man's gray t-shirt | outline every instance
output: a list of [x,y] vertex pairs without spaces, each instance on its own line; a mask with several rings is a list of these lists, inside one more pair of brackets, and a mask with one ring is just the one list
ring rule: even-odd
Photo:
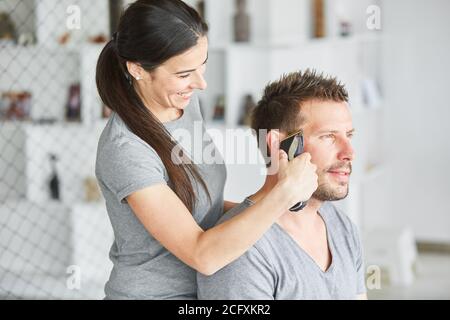
[[[197,275],[198,299],[217,299],[221,300],[232,299],[278,299],[355,299],[357,295],[366,292],[361,244],[356,227],[347,216],[341,213],[329,202],[325,202],[318,211],[326,224],[328,242],[332,257],[331,265],[324,273],[315,262],[293,239],[281,226],[275,223],[254,246],[243,255],[211,276]],[[219,223],[231,218],[253,204],[247,199],[229,211],[220,219]]]
[[[196,299],[196,272],[177,258],[161,245],[145,228],[137,218],[126,201],[126,197],[138,190],[157,184],[166,184],[170,186],[177,181],[171,181],[161,159],[153,148],[129,130],[118,114],[113,113],[101,135],[97,149],[96,176],[105,199],[108,213],[113,229],[115,238],[110,251],[110,258],[114,265],[109,280],[105,286],[106,299]],[[199,199],[194,207],[193,218],[204,230],[213,227],[223,212],[223,191],[226,178],[226,170],[223,162],[214,164],[200,163],[201,159],[194,160],[211,196],[211,205],[208,201],[207,195],[201,185],[194,182],[194,190]],[[197,97],[193,96],[189,105],[185,108],[182,116],[178,119],[164,124],[164,126],[189,154],[194,153],[186,148],[190,143],[202,144],[202,149],[215,150],[216,159],[221,158],[220,153],[216,150],[210,137],[205,131]],[[180,129],[185,135],[176,134],[176,129]],[[190,137],[196,141],[189,141]]]

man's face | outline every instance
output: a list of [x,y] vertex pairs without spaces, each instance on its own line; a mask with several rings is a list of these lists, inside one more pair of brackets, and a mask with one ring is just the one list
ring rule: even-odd
[[349,188],[349,179],[352,169],[352,161],[354,157],[354,151],[351,144],[351,140],[354,130],[352,124],[352,120],[349,108],[347,102],[321,101],[314,100],[306,103],[302,106],[302,113],[306,120],[302,127],[304,135],[304,151],[311,153],[311,161],[317,166],[318,182],[318,188],[311,197],[321,201],[331,201],[343,199],[347,196]]

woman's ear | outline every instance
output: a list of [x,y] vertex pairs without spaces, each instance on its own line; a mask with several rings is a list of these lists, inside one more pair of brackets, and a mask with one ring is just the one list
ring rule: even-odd
[[138,64],[133,62],[127,61],[126,63],[127,69],[129,73],[134,79],[138,81],[142,79],[143,79],[145,70]]

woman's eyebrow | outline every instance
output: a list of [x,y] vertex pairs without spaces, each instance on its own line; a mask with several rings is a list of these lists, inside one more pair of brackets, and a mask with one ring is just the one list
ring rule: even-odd
[[[180,71],[173,74],[178,74],[176,75],[180,74],[192,72],[196,70],[197,69],[190,69],[188,70]],[[202,65],[206,64],[206,63],[208,59],[208,55],[205,60],[202,64]]]

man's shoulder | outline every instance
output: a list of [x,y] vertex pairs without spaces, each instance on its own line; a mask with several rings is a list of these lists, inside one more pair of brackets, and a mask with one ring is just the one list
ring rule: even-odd
[[326,203],[325,201],[319,210],[319,212],[335,227],[341,228],[347,232],[353,232],[354,228],[356,228],[355,224],[345,212],[340,209],[335,205],[328,201]]
[[324,217],[327,222],[327,227],[333,235],[333,237],[338,245],[342,245],[344,246],[350,244],[350,250],[355,251],[360,245],[360,238],[358,228],[356,224],[352,221],[348,215],[331,203],[327,202],[321,207],[320,212]]
[[[274,252],[278,251],[278,247],[284,245],[280,241],[279,235],[276,228],[273,226],[268,229],[258,241],[246,252],[247,255],[254,256],[259,256],[265,259],[273,259]],[[240,214],[245,210],[253,205],[251,201],[246,198],[240,203],[235,206],[231,209],[226,212],[219,220],[216,224],[220,224]]]

